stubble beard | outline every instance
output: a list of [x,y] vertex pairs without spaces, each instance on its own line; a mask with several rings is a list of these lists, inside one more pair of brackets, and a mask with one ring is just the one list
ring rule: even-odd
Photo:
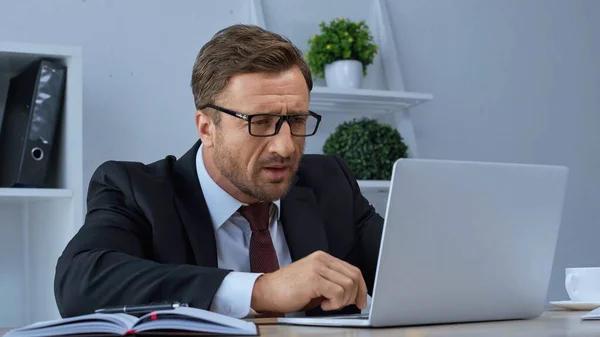
[[218,135],[215,143],[213,160],[216,167],[227,180],[236,188],[244,194],[260,201],[273,201],[281,199],[289,192],[297,169],[298,163],[294,163],[292,159],[285,159],[281,157],[275,158],[270,158],[264,163],[259,163],[259,167],[257,172],[255,172],[257,178],[265,164],[283,163],[295,166],[294,172],[288,178],[266,182],[261,185],[251,182],[256,181],[246,174],[246,168],[242,166],[236,158],[232,151],[228,148],[221,135]]

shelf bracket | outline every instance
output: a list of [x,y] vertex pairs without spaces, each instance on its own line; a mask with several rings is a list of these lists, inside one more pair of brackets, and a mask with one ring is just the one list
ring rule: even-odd
[[391,90],[405,91],[402,73],[399,61],[400,60],[396,46],[389,16],[385,0],[375,0],[377,22],[377,30],[380,40],[379,53],[381,56],[385,71],[388,88]]
[[250,16],[251,24],[258,26],[264,29],[266,29],[266,24],[264,18],[264,14],[262,6],[262,0],[250,0]]

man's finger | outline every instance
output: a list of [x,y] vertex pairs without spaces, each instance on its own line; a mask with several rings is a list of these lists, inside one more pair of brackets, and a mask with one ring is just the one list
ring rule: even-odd
[[351,264],[344,261],[336,258],[328,254],[320,255],[321,262],[333,269],[351,278],[357,282],[356,290],[348,304],[355,304],[361,309],[366,308],[367,304],[367,300],[368,290],[360,269],[359,269]]
[[318,298],[313,298],[306,306],[301,309],[301,311],[307,311],[312,309],[320,305],[326,299],[323,297],[316,297]]
[[329,267],[346,275],[354,280],[356,284],[355,289],[353,292],[351,300],[348,304],[356,304],[360,309],[364,309],[366,306],[367,293],[368,293],[367,289],[366,284],[359,269],[352,265],[344,261],[337,259],[333,258],[326,262]]
[[343,263],[343,261],[337,259],[333,259],[327,262],[327,267],[345,276],[349,280],[349,284],[346,285],[345,288],[349,288],[348,291],[349,291],[348,296],[345,300],[347,305],[355,304],[361,282],[362,276],[358,275],[352,270],[352,266],[348,264]]
[[359,284],[343,271],[341,272],[333,268],[329,268],[327,265],[323,265],[319,272],[320,276],[327,280],[336,284],[342,287],[344,291],[343,296],[341,299],[345,306],[346,305],[353,303],[356,297],[358,285]]
[[367,300],[368,290],[360,269],[342,260],[337,260],[343,264],[355,274],[355,278],[359,279],[359,281],[357,289],[356,298],[354,302],[360,309],[366,308]]
[[[357,284],[357,291],[355,296],[354,302],[360,309],[364,309],[367,304],[367,300],[368,290],[365,282],[361,272],[358,268],[346,263],[347,266],[351,271],[356,279],[358,279]],[[340,261],[344,263],[346,262]]]
[[325,299],[321,302],[321,306],[323,310],[336,310],[342,308],[344,305],[344,295],[345,291],[343,287],[325,278],[321,278],[316,285],[316,292]]

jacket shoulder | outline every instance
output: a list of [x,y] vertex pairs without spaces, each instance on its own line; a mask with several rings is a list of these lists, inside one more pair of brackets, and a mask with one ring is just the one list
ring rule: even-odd
[[168,156],[163,159],[150,163],[145,163],[133,161],[124,161],[112,160],[106,161],[100,164],[93,173],[91,178],[88,193],[97,185],[108,186],[119,189],[129,189],[135,186],[142,186],[148,183],[158,183],[170,181],[174,164],[176,160],[174,156]]
[[302,160],[298,171],[301,178],[305,180],[308,184],[312,185],[316,184],[321,185],[348,185],[352,186],[356,184],[356,181],[349,167],[341,157],[333,155],[315,154],[305,154]]
[[112,160],[106,161],[100,164],[93,173],[92,177],[99,177],[108,175],[110,176],[127,174],[125,175],[135,176],[142,175],[150,177],[160,177],[171,172],[173,165],[176,160],[175,156],[167,156],[165,158],[148,164],[134,161],[122,161]]
[[321,154],[305,154],[302,159],[300,166],[300,170],[309,172],[313,171],[326,170],[339,170],[340,168],[337,157],[336,156]]

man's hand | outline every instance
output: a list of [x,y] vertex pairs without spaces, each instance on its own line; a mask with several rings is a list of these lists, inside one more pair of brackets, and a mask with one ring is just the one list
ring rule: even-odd
[[251,304],[252,309],[258,312],[274,312],[285,313],[311,309],[320,304],[323,310],[337,310],[354,303],[359,309],[365,309],[367,302],[367,288],[361,272],[358,268],[323,252],[318,251],[275,272],[262,275],[256,280],[253,290]]

